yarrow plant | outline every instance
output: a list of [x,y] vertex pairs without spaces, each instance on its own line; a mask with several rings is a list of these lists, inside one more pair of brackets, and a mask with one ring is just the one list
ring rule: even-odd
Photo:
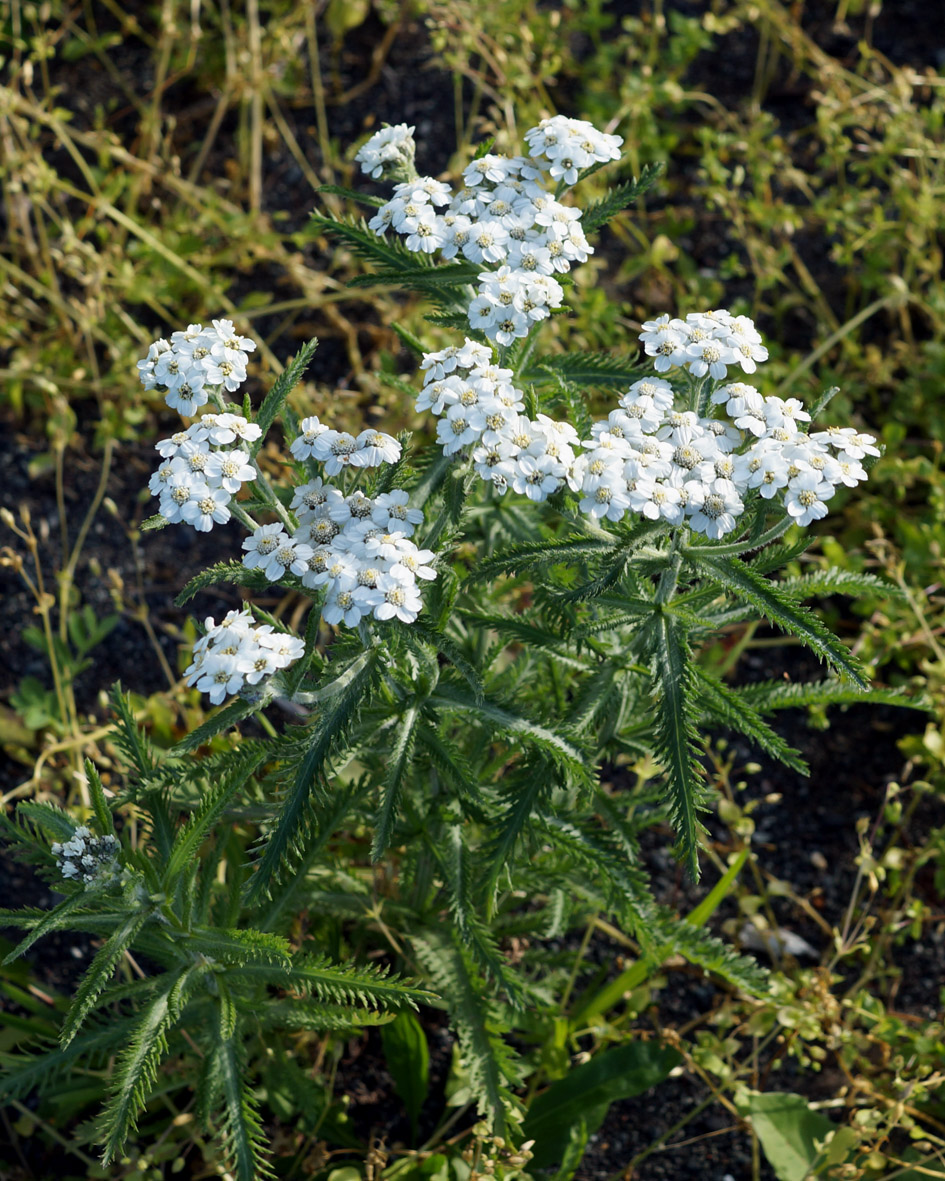
[[[700,812],[711,803],[701,758],[704,735],[724,726],[801,773],[805,763],[766,720],[781,707],[899,697],[868,682],[849,650],[801,602],[807,595],[876,590],[878,578],[833,571],[774,578],[810,544],[804,529],[824,516],[839,489],[856,487],[879,452],[874,438],[849,426],[812,429],[835,390],[810,407],[759,389],[767,349],[750,318],[717,308],[643,322],[639,356],[554,352],[552,327],[593,248],[585,236],[632,203],[657,177],[654,168],[581,207],[572,193],[586,177],[619,158],[620,137],[558,115],[525,132],[526,155],[477,154],[457,187],[416,173],[413,127],[383,127],[354,157],[371,180],[394,183],[389,200],[333,189],[374,209],[368,223],[313,214],[312,225],[377,265],[355,285],[393,285],[429,297],[428,320],[457,338],[433,351],[401,325],[397,329],[417,362],[414,436],[366,428],[352,434],[286,404],[316,345],[304,346],[259,405],[231,405],[256,345],[223,319],[154,342],[138,371],[189,422],[156,445],[160,461],[148,485],[159,507],[147,527],[228,528],[234,557],[191,580],[179,602],[222,580],[257,592],[276,585],[304,634],[247,600],[218,622],[208,617],[183,677],[220,709],[163,756],[148,746],[120,693],[112,695],[129,788],[109,801],[93,766],[86,768],[100,839],[54,810],[28,804],[17,835],[69,897],[52,914],[9,912],[30,931],[17,954],[47,929],[90,914],[107,935],[66,1023],[65,1046],[101,1002],[140,999],[105,1100],[106,1161],[118,1154],[148,1098],[164,1053],[201,1049],[200,1104],[206,1123],[222,1108],[225,1149],[240,1179],[269,1175],[249,1060],[268,1078],[269,1030],[341,1030],[383,1019],[437,994],[456,1033],[457,1104],[474,1107],[498,1151],[518,1146],[496,1175],[578,1161],[590,1126],[555,1122],[555,1082],[543,1107],[543,1071],[562,1060],[561,1013],[573,1013],[568,1038],[586,1031],[586,1016],[569,1001],[575,974],[509,960],[502,940],[553,938],[602,914],[638,948],[641,980],[675,954],[749,992],[765,986],[755,964],[654,901],[639,853],[639,832],[670,817],[689,873],[699,874]],[[792,634],[830,667],[824,681],[733,686],[711,665],[712,639],[759,620]],[[396,950],[423,977],[422,986],[329,958],[341,946]],[[108,984],[122,951],[139,946],[164,974],[134,986]],[[151,816],[147,847],[118,842],[111,816],[127,802]],[[634,1062],[652,1084],[680,1061],[673,1049],[634,1043]],[[401,1012],[389,1052],[422,1061],[423,1028]],[[281,480],[259,451],[277,419],[286,443]],[[215,737],[255,714],[269,737],[233,736],[213,750]],[[634,788],[613,770],[627,760],[655,776]],[[320,919],[300,948],[293,914],[303,908]],[[103,1054],[116,1049],[93,1025],[84,1044]],[[295,720],[280,729],[263,711],[275,704]],[[120,865],[115,891],[94,887]]]

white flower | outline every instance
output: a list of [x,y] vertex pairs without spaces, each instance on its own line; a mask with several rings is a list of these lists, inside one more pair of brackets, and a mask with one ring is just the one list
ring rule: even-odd
[[140,379],[146,390],[154,389],[159,383],[159,379],[155,376],[155,365],[163,353],[170,352],[172,347],[168,341],[162,338],[150,344],[146,358],[138,361],[136,366],[138,370]]
[[798,525],[805,526],[814,520],[823,518],[828,512],[825,502],[835,494],[835,487],[824,479],[819,472],[808,469],[790,480],[784,500],[785,508]]
[[290,508],[296,514],[301,522],[313,519],[327,512],[328,490],[320,477],[301,485],[295,487]]
[[269,658],[277,669],[281,669],[296,661],[304,654],[305,646],[303,639],[284,633],[276,632],[271,632],[258,635],[258,643],[261,648],[268,651]]
[[521,452],[515,461],[515,468],[511,483],[514,490],[535,501],[543,501],[560,487],[563,479],[555,472],[556,462],[553,457],[546,454],[536,456]]
[[281,524],[275,523],[262,526],[242,541],[242,549],[246,551],[242,561],[248,569],[265,568],[281,545],[290,541]]
[[322,462],[327,475],[335,475],[350,465],[360,466],[355,457],[359,450],[357,439],[351,433],[328,430],[316,438],[312,451],[313,457]]
[[[702,502],[689,517],[689,525],[696,532],[704,533],[710,538],[717,540],[734,529],[737,516],[743,511],[744,507],[735,485],[727,480],[716,478],[704,486]],[[696,498],[690,496],[687,511],[694,507]]]
[[629,493],[630,507],[636,512],[651,520],[662,518],[672,523],[678,523],[683,516],[679,490],[670,484],[663,484],[646,477],[641,477]]
[[57,866],[65,879],[91,884],[97,880],[108,880],[112,878],[120,847],[117,839],[110,834],[102,837],[93,837],[89,828],[83,825],[75,829],[71,838],[64,843],[54,842],[50,850],[57,860]]
[[310,416],[301,420],[299,424],[300,433],[290,446],[290,453],[299,461],[309,458],[313,455],[316,443],[320,437],[328,432],[329,428],[320,422],[316,416]]
[[221,704],[225,696],[236,694],[243,686],[246,674],[252,670],[252,660],[243,653],[227,653],[210,651],[193,677],[196,688],[201,692],[208,693],[212,704]]
[[407,539],[406,543],[402,543],[396,562],[387,570],[390,576],[399,581],[408,583],[416,579],[431,581],[436,578],[436,572],[432,564],[435,560],[435,553],[428,549],[419,549]]
[[243,483],[255,480],[257,475],[256,469],[250,463],[248,454],[239,449],[213,452],[210,456],[205,469],[209,486],[222,488],[232,495],[238,492]]
[[224,360],[245,367],[248,359],[247,354],[255,350],[256,344],[252,339],[238,335],[231,320],[220,319],[212,321],[212,333],[206,334],[210,350],[210,357],[215,361]]
[[333,586],[329,593],[322,610],[322,617],[326,623],[334,625],[343,622],[349,627],[356,627],[364,615],[369,613],[369,607],[366,611],[354,598],[354,591],[349,588]]
[[687,345],[685,351],[690,372],[693,376],[700,377],[707,373],[716,380],[723,380],[727,371],[727,366],[734,363],[736,358],[734,350],[723,341],[709,337],[709,339],[693,342]]
[[194,489],[191,498],[180,509],[180,519],[190,524],[198,531],[209,532],[215,523],[224,523],[230,519],[231,514],[228,506],[230,498],[229,492],[222,488],[212,488],[204,484]]
[[426,216],[419,218],[411,232],[407,234],[404,244],[412,252],[432,253],[446,244],[449,234],[442,218],[437,218],[431,208]]
[[[173,473],[166,482],[160,501],[159,512],[169,523],[176,523],[182,520],[182,510],[193,497],[208,487],[200,474],[178,470]],[[172,465],[179,462],[176,458],[171,461]]]
[[378,582],[377,591],[382,597],[381,601],[374,606],[374,617],[382,621],[396,617],[404,623],[414,622],[422,608],[422,599],[416,586],[404,581],[398,581],[391,575],[385,575]]
[[829,444],[836,450],[845,454],[848,459],[858,460],[868,455],[876,457],[880,457],[881,451],[875,446],[876,440],[874,436],[858,432],[853,428],[830,427],[821,432],[817,432],[810,437],[816,441]]
[[630,500],[625,481],[613,479],[613,480],[596,482],[594,487],[586,489],[586,493],[579,505],[581,511],[595,518],[605,518],[612,521],[618,521],[630,507]]
[[399,460],[401,453],[401,445],[396,438],[382,432],[372,429],[366,429],[357,436],[358,451],[351,456],[352,465],[360,467],[374,467],[384,463],[395,463]]
[[375,498],[372,513],[372,518],[376,524],[382,528],[394,527],[408,536],[414,532],[415,527],[423,522],[424,516],[423,511],[408,506],[408,493],[398,489],[394,489],[389,492],[380,494]]
[[683,366],[689,359],[687,351],[688,341],[685,335],[668,324],[656,326],[656,322],[652,322],[652,327],[645,324],[644,329],[639,338],[644,345],[646,354],[655,358],[654,367],[658,372],[664,372],[675,366]]
[[169,380],[168,391],[164,398],[168,406],[177,410],[184,417],[192,417],[198,408],[208,402],[209,396],[204,389],[204,384],[210,377],[199,364],[182,362],[173,374],[168,374]]
[[437,425],[437,441],[441,443],[445,456],[455,454],[466,446],[477,441],[480,433],[470,424],[466,410],[459,402],[448,408],[446,415],[440,419]]
[[205,359],[204,366],[207,381],[215,385],[221,385],[229,392],[234,392],[246,379],[246,366],[245,361],[241,359],[244,354],[240,354],[236,360],[231,360],[226,357],[212,358]]

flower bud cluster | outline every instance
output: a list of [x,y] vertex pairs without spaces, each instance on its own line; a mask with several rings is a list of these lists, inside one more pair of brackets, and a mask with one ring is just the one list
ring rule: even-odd
[[71,839],[64,843],[55,842],[50,849],[56,858],[58,867],[64,878],[89,884],[112,874],[120,847],[115,836],[92,837],[89,827],[78,826]]
[[233,392],[245,381],[248,353],[256,349],[255,342],[237,334],[230,319],[212,320],[212,326],[206,329],[200,324],[192,324],[184,331],[173,332],[170,342],[162,338],[151,344],[146,358],[137,363],[140,379],[146,390],[164,386],[166,403],[185,417],[192,417],[198,409],[209,401],[211,387]]
[[241,416],[231,413],[203,415],[188,428],[155,444],[163,460],[149,481],[149,491],[160,498],[159,513],[170,523],[183,522],[202,532],[209,532],[216,523],[225,523],[231,516],[229,504],[244,483],[255,480],[257,475],[248,451],[241,446],[232,446],[237,442],[249,444],[260,438],[261,429]]
[[[579,497],[580,510],[593,518],[617,521],[629,513],[674,524],[685,523],[693,530],[716,540],[734,531],[750,497],[780,498],[787,513],[801,526],[827,515],[826,503],[841,484],[851,487],[867,477],[861,459],[879,453],[874,438],[843,427],[807,434],[809,417],[798,400],[762,396],[754,387],[738,382],[715,388],[707,403],[723,410],[724,418],[677,408],[675,387],[663,377],[645,378],[632,384],[605,420],[592,424],[589,438],[581,439],[571,425],[540,414],[533,420],[524,415],[524,395],[512,383],[512,372],[492,365],[488,350],[467,339],[463,346],[425,355],[421,365],[426,374],[416,410],[429,410],[438,417],[437,437],[447,455],[469,448],[476,472],[500,493],[512,490],[539,502],[566,486]],[[724,344],[742,365],[760,362],[768,355],[751,320],[721,311],[692,315],[673,332],[712,330],[743,342],[745,350]],[[678,363],[697,379],[705,376],[705,355],[695,356],[699,341],[691,341]]]
[[355,159],[361,166],[363,172],[375,179],[395,176],[412,171],[415,152],[414,127],[403,124],[392,126],[384,123],[381,130],[373,135],[356,153]]
[[184,673],[186,683],[209,695],[212,704],[220,704],[226,695],[232,695],[258,684],[264,679],[298,660],[304,654],[304,642],[297,637],[276,631],[268,624],[256,626],[251,612],[245,609],[230,611],[219,625],[210,616],[205,621],[206,633],[194,646],[192,663]]
[[[401,235],[408,250],[430,254],[438,250],[446,260],[461,256],[473,263],[500,267],[499,271],[479,274],[479,293],[468,310],[470,325],[503,346],[527,334],[534,321],[546,317],[564,298],[560,284],[552,276],[586,260],[593,251],[580,226],[581,210],[561,204],[545,185],[550,181],[556,188],[572,186],[586,166],[619,158],[620,137],[600,133],[587,122],[556,116],[525,133],[532,155],[509,157],[488,153],[471,162],[463,174],[464,186],[457,192],[432,177],[408,179],[395,186],[393,196],[368,223],[378,236],[390,230]],[[373,138],[361,151],[371,148]]]

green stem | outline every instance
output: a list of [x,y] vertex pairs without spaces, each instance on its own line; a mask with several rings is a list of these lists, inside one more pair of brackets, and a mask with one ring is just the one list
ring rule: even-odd
[[[255,457],[251,457],[250,461],[256,473],[256,489],[261,493],[267,504],[278,517],[289,532],[293,533],[297,527],[297,523],[276,495]],[[238,505],[235,500],[231,500],[231,514],[253,531],[259,527]],[[227,407],[220,388],[216,388],[211,395],[215,405],[221,413],[227,413]]]
[[684,535],[688,537],[689,529],[681,529],[674,534],[666,568],[661,574],[655,597],[656,603],[663,605],[669,603],[675,593],[686,547],[683,539]]
[[683,546],[682,553],[687,556],[692,554],[699,555],[704,554],[714,557],[739,556],[752,550],[761,549],[783,535],[791,525],[793,519],[786,513],[783,518],[759,537],[753,542],[738,542],[724,545],[712,546]]

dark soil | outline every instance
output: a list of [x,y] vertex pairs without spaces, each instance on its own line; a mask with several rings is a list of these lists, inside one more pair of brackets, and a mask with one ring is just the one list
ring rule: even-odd
[[[779,730],[811,763],[809,780],[766,762],[738,799],[759,798],[754,841],[766,872],[785,881],[832,926],[841,924],[854,884],[858,818],[872,824],[881,809],[886,785],[903,771],[897,740],[916,726],[908,711],[858,707],[834,712],[829,730],[812,731],[797,710],[780,717]],[[125,531],[153,511],[142,491],[155,461],[150,446],[121,444],[107,487],[118,517],[98,512],[75,578],[80,597],[101,617],[115,610],[108,573],[115,570],[126,590],[120,622],[74,685],[83,714],[105,717],[102,695],[118,680],[130,691],[145,696],[168,688],[158,660],[133,609],[146,606],[162,651],[176,671],[186,613],[172,604],[187,579],[214,561],[238,552],[237,526],[216,528],[210,536],[173,528],[143,537],[136,552]],[[434,63],[422,22],[409,23],[395,41],[376,82],[348,103],[329,107],[332,136],[347,144],[382,120],[416,124],[421,168],[439,169],[441,143],[452,143],[453,80]],[[636,1099],[615,1104],[584,1158],[577,1181],[602,1181],[615,1175],[705,1098],[701,1085],[685,1074]],[[635,1169],[634,1180],[741,1181],[752,1174],[747,1133],[718,1105],[713,1103]],[[409,1132],[384,1063],[379,1034],[374,1031],[351,1043],[338,1071],[339,1092],[349,1095],[353,1128],[360,1136],[406,1142]],[[49,473],[30,477],[29,464],[44,446],[9,422],[0,425],[0,463],[7,505],[27,504],[42,545],[45,580],[52,588],[60,541],[54,484]],[[4,702],[25,676],[48,684],[47,660],[22,640],[23,627],[38,623],[32,599],[13,570],[0,567],[0,697]],[[945,962],[945,944],[931,934],[920,942],[904,942],[894,953],[898,978],[884,987],[897,1010],[923,1020],[937,1015]],[[896,64],[941,67],[943,48],[930,38],[927,0],[904,0],[883,6],[870,31],[873,43]],[[710,56],[698,59],[686,84],[709,87],[722,101],[736,104],[752,91],[756,38],[749,29],[727,40],[724,72]],[[679,1027],[718,1005],[723,995],[714,983],[672,970],[654,1008],[639,1024],[649,1032]],[[312,203],[312,190],[284,144],[267,161],[265,207],[291,229],[302,228]],[[281,339],[270,336],[278,324],[256,321],[278,354],[295,351],[298,335],[316,331],[322,340],[311,374],[319,382],[344,388],[350,379],[349,355],[340,338],[314,314]],[[67,993],[93,950],[84,936],[49,936],[29,957],[39,984]],[[116,111],[110,79],[93,59],[83,59],[82,70],[59,63],[62,104],[88,122],[98,106]],[[340,54],[325,46],[323,70],[341,92],[365,77],[384,27],[373,17],[347,38]],[[819,0],[801,6],[806,29],[829,52],[852,58],[870,17],[852,14],[844,26],[834,24],[835,3]],[[703,895],[686,880],[668,852],[670,833],[654,833],[645,855],[659,899],[685,912]],[[91,503],[100,472],[100,457],[80,448],[66,455],[65,501],[73,532]],[[421,1137],[440,1115],[438,1094],[449,1067],[451,1039],[438,1014],[428,1014],[432,1095],[421,1121]],[[788,76],[777,75],[765,103],[789,129],[809,119],[807,93]],[[0,887],[4,896],[29,905],[51,906],[55,897],[18,863],[0,859]],[[715,267],[738,246],[706,215],[685,245],[700,265]],[[826,955],[825,933],[800,908],[781,898],[776,918]],[[194,124],[209,115],[206,97],[179,87],[179,131],[184,162]],[[223,587],[199,596],[191,606],[198,617],[221,614],[239,603],[238,592]],[[308,159],[317,162],[317,142],[309,113],[288,109],[291,127]],[[928,800],[914,816],[902,839],[918,841],[931,825],[945,822],[942,807]],[[765,1085],[778,1090],[809,1087],[816,1076],[801,1076],[783,1059]],[[781,676],[787,666],[783,649],[767,663],[759,656],[741,673],[752,678]],[[221,175],[236,127],[224,127],[206,173]],[[29,774],[26,766],[11,760],[0,768],[0,789],[9,790]],[[139,92],[149,85],[130,41],[125,75]],[[831,291],[835,278],[826,258],[807,260],[823,290]],[[366,305],[361,349],[376,348]],[[616,954],[603,940],[589,952],[603,963]],[[639,2],[610,3],[614,15],[641,11]],[[796,324],[789,345],[803,344],[812,326]],[[678,1],[665,7],[692,15],[704,6]],[[127,117],[119,105],[111,124],[120,135]],[[932,882],[919,878],[916,889],[931,902]],[[284,275],[253,276],[276,290]],[[738,766],[756,757],[736,743]],[[21,1177],[46,1177],[49,1160]],[[736,916],[723,906],[716,918],[717,927]],[[321,258],[314,243],[303,248],[312,264]],[[792,675],[807,676],[811,669],[792,665]],[[761,1177],[774,1177],[763,1162]],[[561,94],[561,110],[573,113]],[[102,11],[102,32],[111,18]]]

